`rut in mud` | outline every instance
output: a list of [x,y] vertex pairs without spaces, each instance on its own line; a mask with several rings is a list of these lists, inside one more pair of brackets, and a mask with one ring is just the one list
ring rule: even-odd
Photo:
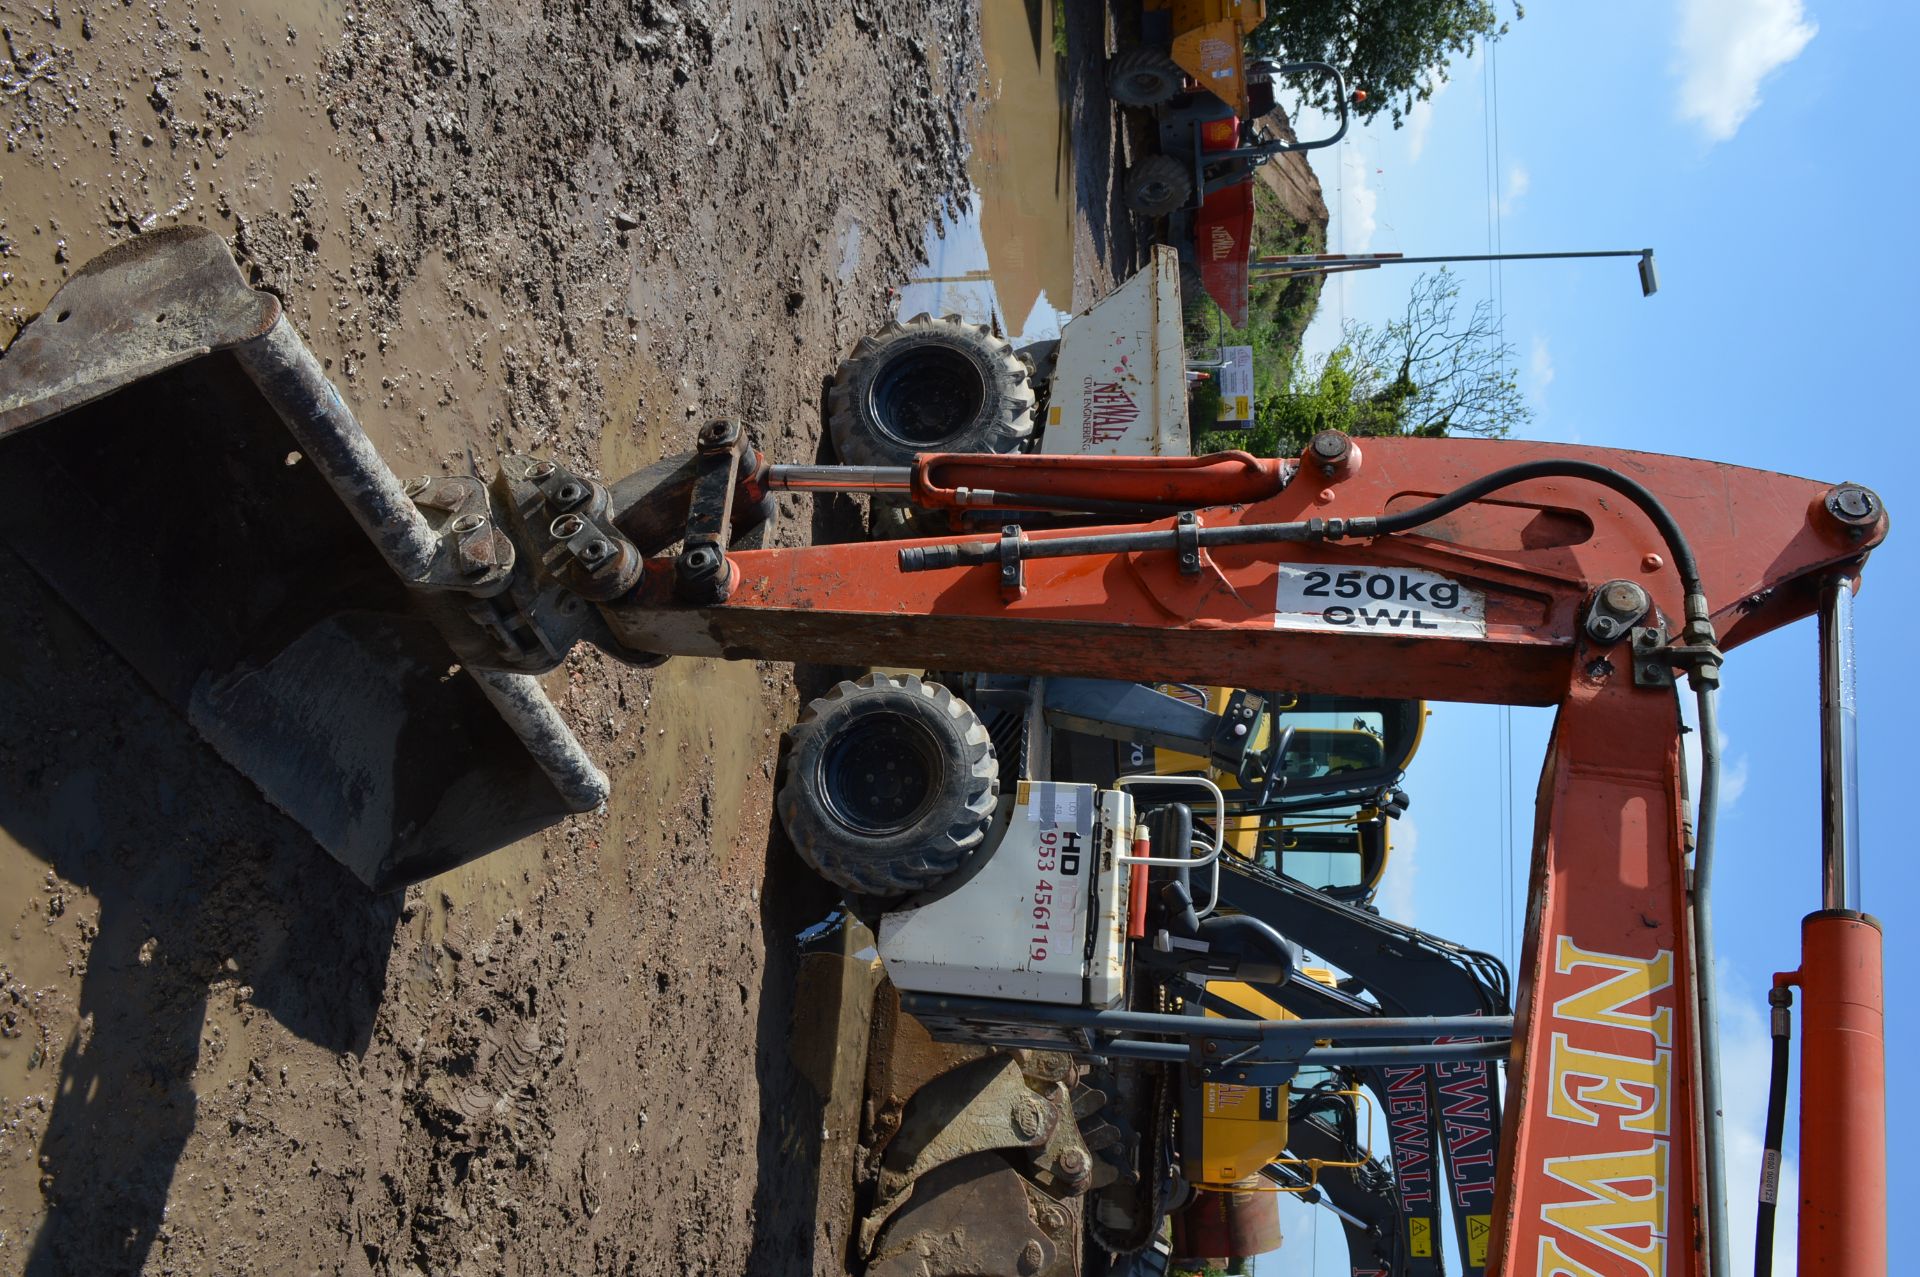
[[[829,904],[769,835],[773,757],[797,697],[786,667],[677,662],[647,675],[578,655],[547,686],[617,787],[613,805],[396,898],[373,899],[258,798],[12,557],[0,557],[0,1051],[0,1272],[840,1271],[851,1113],[829,1109],[789,1057],[793,933]],[[0,345],[44,304],[65,274],[111,243],[162,224],[200,222],[226,234],[255,283],[278,294],[397,472],[444,472],[518,447],[613,477],[680,448],[706,416],[738,415],[780,461],[816,457],[822,375],[891,309],[888,284],[907,277],[925,224],[964,184],[965,105],[977,85],[978,32],[969,6],[584,0],[568,6],[144,0],[108,7],[0,0]],[[809,511],[794,506],[785,537],[804,538]]]

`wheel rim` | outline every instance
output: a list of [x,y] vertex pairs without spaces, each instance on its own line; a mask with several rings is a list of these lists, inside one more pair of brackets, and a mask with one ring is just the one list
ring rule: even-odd
[[871,417],[881,431],[900,444],[916,451],[926,451],[963,433],[976,420],[986,403],[989,388],[981,371],[969,355],[944,345],[926,344],[907,349],[888,362],[875,379],[868,394]]
[[1153,100],[1165,94],[1169,89],[1163,76],[1149,70],[1141,70],[1132,74],[1126,81],[1126,90],[1139,100]]
[[886,836],[912,828],[933,804],[940,770],[939,752],[933,734],[922,724],[902,714],[870,714],[857,719],[829,745],[820,762],[819,791],[829,813],[840,823],[865,836]]
[[1171,183],[1157,179],[1143,182],[1136,190],[1135,195],[1136,203],[1149,207],[1158,207],[1170,201],[1174,195]]

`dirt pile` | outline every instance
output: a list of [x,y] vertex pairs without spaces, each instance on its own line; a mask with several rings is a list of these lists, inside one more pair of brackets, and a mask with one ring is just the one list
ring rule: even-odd
[[[0,1272],[838,1272],[845,1228],[814,1202],[846,1176],[818,1168],[849,1140],[788,1058],[791,935],[828,903],[768,839],[772,758],[796,695],[785,668],[678,661],[648,675],[577,657],[548,686],[617,786],[612,806],[394,899],[371,899],[227,769],[2,548],[0,552],[0,1013]],[[144,0],[113,6],[1,2],[0,343],[45,303],[65,273],[128,234],[183,220],[221,228],[258,285],[275,290],[397,471],[448,471],[506,448],[543,449],[610,477],[683,447],[698,419],[736,414],[784,461],[816,456],[821,379],[860,333],[878,325],[936,206],[962,185],[963,103],[979,77],[968,5],[612,3],[533,7],[478,0],[340,6],[328,0]]]

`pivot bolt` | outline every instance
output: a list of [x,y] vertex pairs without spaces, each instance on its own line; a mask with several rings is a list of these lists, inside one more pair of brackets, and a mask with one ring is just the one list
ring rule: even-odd
[[1059,1165],[1064,1174],[1076,1179],[1085,1174],[1088,1168],[1087,1155],[1080,1150],[1071,1148],[1060,1153]]
[[1873,523],[1880,515],[1882,503],[1877,494],[1871,490],[1855,484],[1841,484],[1829,491],[1825,499],[1826,509],[1840,522],[1853,526],[1861,526]]
[[1615,580],[1603,588],[1602,597],[1607,607],[1618,615],[1630,615],[1644,612],[1649,602],[1646,592],[1635,583],[1624,580]]
[[1608,644],[1616,642],[1643,619],[1651,606],[1651,600],[1645,589],[1632,581],[1617,579],[1604,584],[1596,591],[1585,618],[1585,632],[1595,643]]
[[553,502],[562,509],[568,509],[581,503],[588,495],[588,489],[580,483],[570,481],[560,485],[552,495]]
[[704,450],[724,450],[731,447],[740,432],[737,422],[723,420],[709,423],[700,430],[697,439],[697,445]]
[[606,540],[596,539],[587,543],[581,550],[578,557],[586,564],[590,566],[603,561],[613,553],[613,547]]
[[1327,430],[1316,434],[1308,445],[1307,453],[1310,460],[1318,465],[1323,476],[1333,479],[1348,460],[1353,450],[1352,440],[1341,431]]

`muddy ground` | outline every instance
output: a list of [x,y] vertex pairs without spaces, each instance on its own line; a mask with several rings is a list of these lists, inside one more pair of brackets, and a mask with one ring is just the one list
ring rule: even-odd
[[[580,653],[546,682],[617,790],[611,806],[395,897],[372,898],[232,772],[2,546],[0,553],[0,1273],[840,1272],[844,1262],[852,1109],[821,1094],[828,1042],[791,1050],[798,931],[831,905],[772,830],[769,805],[777,742],[801,695],[787,666],[680,661],[640,674]],[[967,124],[981,85],[977,15],[968,4],[758,3],[261,0],[0,0],[0,346],[96,251],[155,226],[198,222],[223,231],[257,286],[275,291],[397,472],[449,471],[508,448],[543,450],[612,477],[681,447],[697,419],[737,414],[780,461],[818,456],[821,380],[858,335],[883,321],[935,210],[963,189]],[[1070,29],[1079,210],[1075,291],[1096,296],[1135,253],[1131,227],[1110,215],[1119,132],[1096,87],[1105,19],[1096,9]],[[793,506],[783,536],[806,537],[819,517]],[[800,1023],[826,1019],[810,985]]]

